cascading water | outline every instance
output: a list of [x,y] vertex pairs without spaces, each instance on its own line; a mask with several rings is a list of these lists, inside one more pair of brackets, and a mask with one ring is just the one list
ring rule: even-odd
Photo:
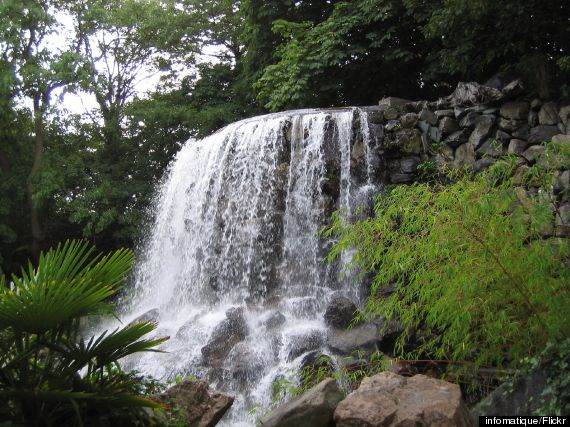
[[130,362],[137,370],[163,380],[179,375],[191,374],[208,380],[213,386],[236,396],[234,405],[221,424],[231,426],[254,426],[256,417],[247,413],[255,405],[268,406],[271,400],[271,382],[298,366],[305,353],[316,350],[326,351],[326,329],[322,314],[334,294],[342,294],[356,301],[360,298],[359,285],[353,282],[341,283],[338,273],[342,262],[327,266],[322,259],[331,243],[318,236],[319,229],[326,224],[332,211],[340,208],[344,216],[353,214],[356,206],[369,206],[374,193],[378,191],[377,175],[380,162],[377,139],[371,137],[366,110],[351,108],[338,110],[304,110],[268,115],[235,123],[202,140],[190,140],[177,155],[160,190],[152,229],[136,271],[136,292],[125,318],[131,319],[151,309],[158,309],[159,334],[172,337],[162,347],[164,354],[147,353]]

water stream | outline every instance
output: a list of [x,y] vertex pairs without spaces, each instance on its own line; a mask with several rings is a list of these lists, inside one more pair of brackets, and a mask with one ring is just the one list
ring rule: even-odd
[[[339,279],[339,271],[351,255],[346,255],[336,264],[328,265],[322,261],[331,243],[317,234],[330,219],[331,211],[340,209],[345,216],[355,215],[357,206],[369,206],[379,186],[377,179],[380,161],[376,139],[371,138],[366,109],[348,108],[333,110],[304,110],[268,115],[237,122],[204,139],[188,141],[174,160],[159,189],[154,208],[155,219],[135,271],[135,294],[123,317],[128,321],[152,309],[158,309],[159,335],[168,335],[172,338],[161,347],[166,353],[148,353],[130,362],[131,367],[162,380],[191,374],[208,380],[213,386],[236,396],[233,406],[222,422],[225,426],[254,426],[256,417],[248,412],[254,405],[267,406],[271,400],[271,383],[280,376],[292,373],[308,351],[319,350],[326,353],[326,329],[322,314],[333,295],[342,294],[357,302],[362,298],[361,286],[351,278]],[[226,322],[226,338],[205,355],[202,349],[212,341],[222,322]]]

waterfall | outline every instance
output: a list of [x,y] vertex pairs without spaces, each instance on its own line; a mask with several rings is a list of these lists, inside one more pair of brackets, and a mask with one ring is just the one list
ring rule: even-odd
[[164,380],[176,375],[194,375],[208,380],[214,387],[236,396],[235,404],[221,423],[228,426],[255,426],[255,416],[247,413],[255,405],[268,406],[271,401],[271,382],[294,371],[308,351],[319,350],[326,353],[326,329],[322,314],[333,295],[346,295],[356,302],[362,299],[360,285],[352,278],[339,279],[339,271],[348,260],[346,256],[336,264],[328,265],[322,261],[331,243],[317,234],[336,209],[346,216],[354,215],[358,206],[370,207],[373,196],[379,189],[380,161],[378,138],[370,130],[367,110],[354,108],[332,110],[302,110],[268,115],[237,122],[204,139],[188,141],[175,158],[159,190],[154,209],[154,220],[145,247],[135,270],[135,294],[124,317],[129,320],[151,309],[158,309],[159,334],[172,337],[161,348],[165,353],[147,353],[129,362],[139,371]]

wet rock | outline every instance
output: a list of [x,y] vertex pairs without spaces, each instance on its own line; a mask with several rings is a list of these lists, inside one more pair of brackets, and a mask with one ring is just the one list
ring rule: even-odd
[[157,322],[159,318],[160,314],[159,310],[157,308],[153,308],[144,313],[133,320],[129,323],[129,325],[133,325],[137,323],[152,321],[153,322]]
[[561,121],[564,125],[567,125],[569,121],[570,117],[570,105],[568,105],[562,107],[559,112],[559,117]]
[[404,329],[401,324],[397,319],[388,319],[384,316],[379,316],[371,322],[376,325],[377,331],[376,333],[378,349],[383,352],[389,354],[393,353],[395,344],[399,336],[403,333]]
[[566,204],[559,207],[556,212],[555,222],[556,232],[556,236],[561,236],[570,237],[570,204]]
[[453,118],[445,116],[440,120],[438,125],[439,129],[443,135],[444,136],[450,135],[451,134],[460,130],[459,126],[456,120]]
[[502,90],[502,92],[505,96],[505,98],[510,99],[511,99],[523,93],[525,88],[524,87],[523,81],[521,79],[517,79],[504,86]]
[[477,120],[475,128],[471,134],[469,138],[469,144],[472,144],[473,149],[477,149],[490,134],[495,120],[494,116],[488,115],[481,115]]
[[532,127],[538,126],[539,124],[538,113],[535,111],[530,111],[528,117],[528,124]]
[[333,379],[328,378],[310,389],[298,397],[277,408],[261,420],[261,426],[266,427],[330,427],[333,419],[333,413],[338,403],[342,400],[344,396]]
[[423,133],[427,133],[429,130],[430,126],[428,122],[421,120],[420,119],[417,123],[417,125],[421,131]]
[[384,115],[382,110],[377,108],[373,108],[375,109],[368,110],[367,113],[368,122],[374,124],[382,124],[384,121]]
[[205,363],[210,366],[218,364],[224,360],[234,346],[239,342],[244,340],[248,332],[246,322],[243,313],[243,307],[229,309],[226,313],[226,317],[213,331],[208,343],[201,349],[201,352]]
[[515,120],[526,120],[528,116],[529,110],[529,104],[526,102],[509,102],[502,105],[500,109],[500,115],[506,119]]
[[281,312],[277,311],[276,311],[268,317],[266,321],[264,323],[265,327],[269,330],[278,328],[286,322],[286,318]]
[[528,140],[528,138],[530,134],[530,126],[528,125],[524,125],[512,132],[512,137],[518,139]]
[[468,141],[469,136],[470,134],[469,130],[465,129],[461,130],[453,133],[447,137],[444,141],[444,143],[454,148]]
[[441,141],[442,137],[442,132],[439,128],[435,127],[430,127],[428,131],[429,139],[432,141],[437,143]]
[[343,401],[339,403],[334,413],[334,420],[337,427],[352,427],[357,426],[380,427],[421,426],[430,427],[469,427],[473,426],[468,410],[462,398],[459,386],[423,375],[418,375],[408,378],[389,372],[383,372],[363,380],[359,388],[350,394]]
[[437,110],[433,113],[438,117],[436,118],[440,119],[444,117],[455,117],[455,113],[453,109],[446,109],[442,110]]
[[407,104],[411,102],[411,101],[405,99],[394,97],[384,97],[379,101],[379,105],[381,106],[392,107],[403,107]]
[[475,152],[473,147],[470,143],[466,143],[457,147],[452,165],[453,167],[457,168],[464,167],[468,167],[472,166],[475,162],[476,158],[475,157]]
[[401,128],[401,124],[400,121],[396,120],[389,120],[384,127],[387,132],[391,132],[400,128]]
[[489,103],[501,100],[504,96],[501,91],[492,87],[479,84],[475,82],[460,82],[452,95],[448,97],[449,102],[451,106],[468,106]]
[[522,140],[518,139],[511,139],[509,143],[507,152],[510,154],[522,154],[526,149],[528,144],[527,141]]
[[542,125],[557,125],[559,117],[558,116],[558,105],[553,102],[548,102],[543,104],[538,114],[539,124]]
[[538,159],[544,155],[545,150],[544,146],[539,145],[535,145],[527,148],[522,154],[522,155],[528,162],[532,164],[536,162]]
[[411,174],[401,173],[394,173],[390,175],[389,179],[390,183],[395,184],[400,184],[409,183],[415,180],[415,175]]
[[383,113],[384,115],[385,120],[393,120],[397,119],[400,114],[401,110],[401,108],[392,107],[390,106],[385,109]]
[[341,296],[338,296],[333,298],[327,306],[324,316],[325,323],[329,326],[335,328],[344,329],[348,327],[353,319],[357,311],[357,307],[352,301],[345,297]]
[[512,387],[505,385],[500,386],[475,406],[471,411],[471,415],[474,423],[478,422],[479,416],[499,416],[507,413],[514,416],[531,414],[539,408],[541,404],[542,393],[546,385],[547,380],[545,372],[541,369],[536,369],[526,378],[518,378]]
[[461,119],[459,124],[461,128],[474,128],[480,115],[481,114],[479,114],[475,112],[469,112]]
[[473,167],[473,172],[478,173],[486,169],[495,163],[496,163],[497,159],[489,157],[485,157],[476,161]]
[[392,151],[398,151],[404,154],[420,154],[422,147],[421,135],[417,129],[403,129],[385,136],[384,141],[385,148]]
[[500,117],[497,123],[497,124],[500,129],[506,132],[511,134],[517,130],[519,128],[527,124],[527,120],[517,120],[507,119]]
[[324,337],[322,331],[318,330],[314,330],[304,333],[302,333],[296,336],[291,337],[289,344],[289,351],[287,359],[291,361],[304,353],[315,350],[322,346],[324,342]]
[[454,151],[452,147],[446,144],[442,145],[444,146],[439,147],[435,155],[435,160],[437,164],[442,166],[444,165],[448,165],[453,162],[454,158]]
[[495,133],[494,138],[496,140],[502,142],[500,143],[505,143],[509,141],[511,138],[511,136],[503,131],[499,130],[498,129]]
[[417,165],[421,162],[420,158],[416,156],[411,156],[413,157],[406,157],[401,159],[400,162],[400,169],[402,173],[408,174],[415,173],[417,169]]
[[476,151],[477,156],[481,157],[484,156],[496,157],[500,157],[504,154],[504,150],[502,144],[492,139],[487,139]]
[[554,135],[559,134],[559,129],[555,126],[541,126],[543,125],[531,128],[529,136],[528,141],[530,145],[538,144],[544,141],[550,141]]
[[567,171],[556,171],[554,176],[553,185],[553,190],[555,193],[566,192],[570,189],[570,171],[566,170]]
[[245,390],[251,384],[259,379],[263,372],[264,362],[262,358],[258,356],[250,346],[244,342],[238,342],[232,349],[228,356],[228,364],[232,378],[240,384],[242,390]]
[[153,396],[153,399],[169,406],[172,413],[186,425],[200,427],[212,427],[216,425],[233,403],[234,397],[217,392],[209,387],[206,382],[198,380],[184,380],[184,381],[170,388],[162,394]]
[[536,98],[532,100],[530,106],[532,110],[537,111],[539,110],[542,105],[542,101],[540,99]]
[[426,108],[425,108],[423,109],[422,109],[419,115],[419,120],[422,120],[428,123],[433,126],[437,125],[437,121],[438,119],[436,115],[433,112]]
[[553,136],[552,139],[551,139],[553,143],[562,144],[570,144],[570,135],[567,135],[560,134]]
[[333,329],[335,330],[329,330],[326,343],[334,353],[348,355],[355,351],[360,350],[367,352],[377,351],[378,349],[377,342],[378,344],[377,326],[373,323],[366,323],[347,330]]
[[417,124],[418,120],[418,115],[415,113],[408,113],[403,115],[400,119],[401,125],[404,128],[412,128]]

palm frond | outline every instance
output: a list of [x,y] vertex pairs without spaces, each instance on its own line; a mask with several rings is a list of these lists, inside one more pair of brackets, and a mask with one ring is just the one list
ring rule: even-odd
[[124,248],[106,256],[92,256],[92,250],[88,249],[87,242],[69,241],[41,255],[36,270],[29,262],[28,271],[22,270],[21,277],[13,276],[10,287],[0,289],[0,328],[11,327],[18,331],[40,334],[77,318],[110,309],[105,300],[116,292],[117,288],[124,280],[129,271],[134,258],[132,252]]

